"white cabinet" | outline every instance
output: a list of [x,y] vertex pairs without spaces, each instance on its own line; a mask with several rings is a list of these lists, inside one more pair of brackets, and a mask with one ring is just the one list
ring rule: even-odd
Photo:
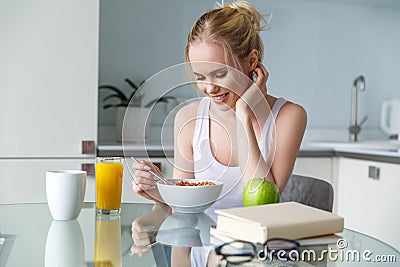
[[346,158],[336,158],[337,162],[337,179],[335,191],[336,207],[337,213],[345,218],[345,227],[370,235],[390,244],[399,250],[400,246],[400,211],[399,207],[400,199],[400,165]]
[[295,165],[293,170],[293,174],[308,176],[318,178],[330,182],[332,185],[334,181],[333,178],[333,164],[334,158],[330,157],[298,157],[296,160]]
[[0,158],[44,158],[67,157],[71,158],[82,157],[82,140],[97,141],[97,109],[99,6],[99,0],[62,0],[55,3],[51,0],[20,0],[16,1],[8,0],[0,3],[0,85]]
[[[51,0],[15,0],[1,1],[0,8],[0,85],[0,202],[45,202],[45,170],[80,169],[82,164],[93,164],[96,150],[97,127],[98,42],[99,24],[99,0],[61,0],[56,3]],[[92,190],[93,179],[89,179],[87,189]],[[93,189],[87,196],[93,195]]]

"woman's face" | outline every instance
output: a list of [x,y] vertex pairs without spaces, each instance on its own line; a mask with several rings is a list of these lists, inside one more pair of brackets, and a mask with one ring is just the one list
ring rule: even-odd
[[243,93],[245,89],[247,89],[251,81],[246,75],[236,69],[229,67],[232,64],[225,62],[224,51],[221,46],[202,42],[191,46],[188,54],[194,76],[196,80],[199,90],[209,96],[217,106],[219,108],[223,110],[230,109],[234,109],[236,102]]

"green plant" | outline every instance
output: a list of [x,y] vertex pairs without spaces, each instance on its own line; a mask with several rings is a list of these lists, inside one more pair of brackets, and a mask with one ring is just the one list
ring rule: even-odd
[[[137,94],[137,91],[144,81],[139,84],[139,85],[127,78],[123,80],[132,88],[132,92],[127,96],[122,90],[117,87],[113,85],[103,85],[99,86],[99,90],[112,90],[113,94],[106,96],[102,101],[104,110],[113,107],[125,107],[129,106],[136,107],[142,107],[142,102],[143,96],[139,91]],[[176,97],[170,96],[165,96],[158,98],[154,99],[145,104],[144,107],[148,108],[157,103],[162,102],[167,103],[172,100],[177,101]],[[112,99],[117,99],[120,101],[117,103],[107,103]]]

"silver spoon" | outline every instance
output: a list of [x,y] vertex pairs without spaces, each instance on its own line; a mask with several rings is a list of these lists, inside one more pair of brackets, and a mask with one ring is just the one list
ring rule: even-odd
[[[161,181],[165,184],[172,184],[172,182],[167,180],[168,179],[163,178],[165,177],[160,176],[154,172],[154,171],[150,169],[149,172],[154,175],[157,179]],[[138,160],[134,157],[129,157],[137,163],[140,163],[139,160]]]
[[[149,250],[150,249],[151,249],[159,243],[156,241],[153,242],[143,247],[142,248],[142,252],[145,252]],[[131,256],[132,256],[136,253],[132,252],[128,255]]]

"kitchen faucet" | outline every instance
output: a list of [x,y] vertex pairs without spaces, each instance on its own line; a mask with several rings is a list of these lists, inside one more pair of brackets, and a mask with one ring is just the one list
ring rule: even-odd
[[360,124],[357,123],[357,119],[358,99],[358,89],[361,91],[365,91],[365,80],[364,76],[361,75],[354,80],[352,91],[351,104],[351,118],[349,130],[350,134],[350,142],[356,142],[358,139],[358,135],[361,131],[361,127],[365,122],[367,120],[367,116],[364,117]]

